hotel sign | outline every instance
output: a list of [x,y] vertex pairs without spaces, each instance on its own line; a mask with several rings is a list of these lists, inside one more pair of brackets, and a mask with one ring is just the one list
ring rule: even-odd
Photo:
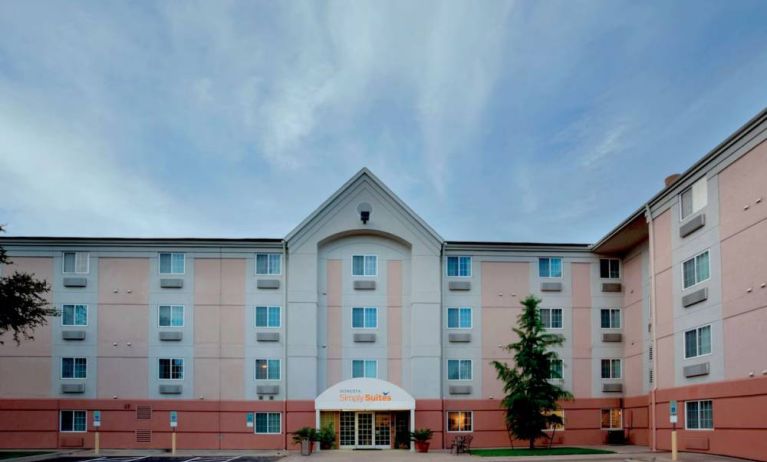
[[363,378],[357,378],[338,383],[330,387],[317,397],[315,401],[315,409],[320,410],[406,410],[415,409],[415,400],[411,395],[397,385],[379,379]]
[[344,402],[388,402],[392,401],[392,397],[390,391],[383,391],[379,393],[368,393],[358,388],[343,388],[339,390],[339,401]]

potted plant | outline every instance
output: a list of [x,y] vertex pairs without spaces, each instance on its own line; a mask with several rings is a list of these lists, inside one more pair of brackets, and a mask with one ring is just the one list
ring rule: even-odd
[[317,438],[320,444],[320,449],[332,449],[335,444],[335,440],[336,436],[333,424],[329,423],[317,431]]
[[428,452],[430,441],[433,435],[433,431],[428,428],[423,428],[421,429],[417,429],[410,433],[410,437],[415,443],[415,447],[417,452],[424,453]]
[[301,455],[307,456],[311,454],[313,447],[314,442],[317,441],[317,430],[311,427],[303,427],[293,432],[293,443],[300,445],[301,451]]

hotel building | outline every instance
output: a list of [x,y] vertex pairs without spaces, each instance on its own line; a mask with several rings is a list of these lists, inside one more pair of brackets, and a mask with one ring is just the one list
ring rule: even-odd
[[666,187],[593,245],[446,241],[367,169],[361,170],[283,239],[171,239],[4,237],[0,241],[13,263],[0,269],[5,276],[18,269],[50,281],[49,302],[62,313],[17,346],[8,334],[0,348],[0,448],[92,447],[98,429],[102,448],[168,448],[174,430],[181,449],[294,449],[290,432],[302,426],[334,425],[339,447],[398,447],[403,433],[417,426],[434,429],[432,448],[446,448],[457,435],[473,434],[473,447],[509,446],[500,403],[503,393],[491,360],[512,361],[502,346],[515,340],[512,330],[526,295],[538,295],[545,327],[565,337],[550,376],[573,393],[575,399],[561,403],[565,424],[553,434],[555,444],[602,444],[609,430],[621,429],[631,443],[670,449],[669,403],[677,400],[680,449],[767,460],[767,110],[760,113],[681,175],[668,177]]

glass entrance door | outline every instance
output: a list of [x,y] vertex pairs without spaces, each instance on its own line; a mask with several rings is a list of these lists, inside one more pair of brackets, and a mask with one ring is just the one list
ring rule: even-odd
[[390,448],[391,440],[390,436],[391,428],[391,417],[389,413],[375,413],[375,446],[382,448]]
[[370,447],[374,446],[373,431],[373,414],[360,412],[361,413],[357,413],[357,447]]

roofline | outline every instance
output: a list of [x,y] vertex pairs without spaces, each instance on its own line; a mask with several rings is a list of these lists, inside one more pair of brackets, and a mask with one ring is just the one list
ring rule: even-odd
[[0,238],[0,245],[11,245],[46,246],[53,245],[94,246],[115,245],[132,247],[149,246],[171,247],[176,246],[215,247],[229,247],[227,248],[260,246],[281,248],[284,240],[277,238],[144,238],[122,237],[68,237],[46,236],[9,236]]
[[767,120],[767,106],[740,127],[723,141],[718,144],[679,176],[672,184],[666,186],[644,203],[633,213],[627,218],[593,245],[591,248],[595,250],[640,216],[644,214],[646,207],[652,207],[665,198],[680,184],[704,168],[730,147],[759,125]]
[[501,251],[510,251],[545,250],[567,252],[577,252],[590,251],[590,244],[574,243],[545,243],[523,242],[476,241],[444,241],[445,250],[478,250]]

